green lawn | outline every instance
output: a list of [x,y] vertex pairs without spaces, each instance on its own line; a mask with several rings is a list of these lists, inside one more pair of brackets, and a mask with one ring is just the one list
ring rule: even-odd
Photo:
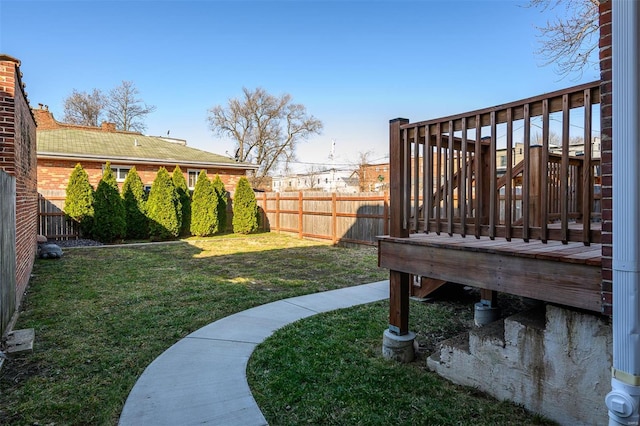
[[[374,248],[346,249],[276,234],[258,234],[246,236],[225,235],[207,239],[137,246],[67,249],[62,260],[37,260],[16,329],[33,328],[37,331],[34,352],[7,360],[0,372],[0,425],[115,425],[128,393],[143,370],[154,358],[187,334],[215,320],[257,305],[288,297],[386,279],[387,272],[376,267],[377,254]],[[476,413],[491,411],[496,402],[472,391],[456,389],[426,371],[422,361],[405,366],[390,364],[380,358],[379,347],[386,322],[386,304],[382,303],[312,319],[284,328],[265,344],[297,346],[301,339],[290,332],[298,327],[311,327],[304,340],[318,351],[320,359],[351,365],[383,366],[395,373],[384,373],[377,369],[352,372],[358,377],[363,374],[371,376],[370,386],[379,387],[379,374],[391,393],[379,396],[376,401],[394,402],[410,377],[423,388],[431,383],[450,390],[441,394],[442,398],[462,392],[479,403]],[[317,409],[294,401],[286,402],[296,417],[282,416],[282,401],[275,408],[264,406],[265,415],[273,425],[320,421],[315,412],[333,404],[349,404],[349,399],[339,403],[341,395],[351,394],[346,381],[328,387],[333,395],[311,397],[318,400]],[[354,361],[339,361],[333,348],[320,345],[328,336],[313,329],[329,331],[338,341],[355,340]],[[263,377],[265,358],[270,365],[274,355],[261,355],[262,348],[252,360],[251,377]],[[440,330],[447,316],[433,329],[419,330],[419,336],[439,336],[458,331],[462,323]],[[350,424],[355,414],[347,410],[336,410],[333,424]],[[256,397],[269,394],[270,381],[260,379]],[[423,423],[427,412],[420,409],[407,422]],[[285,387],[296,388],[296,379],[283,377]],[[395,384],[391,381],[399,370],[405,379]],[[350,326],[341,325],[340,315],[348,315]],[[439,405],[457,404],[457,400],[441,399]],[[341,333],[344,328],[354,328],[345,338]],[[309,360],[302,359],[296,368],[303,368]],[[505,410],[523,411],[514,406],[506,405]]]

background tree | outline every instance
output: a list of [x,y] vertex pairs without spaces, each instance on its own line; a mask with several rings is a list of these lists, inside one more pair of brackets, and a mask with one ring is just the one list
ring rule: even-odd
[[258,230],[258,212],[256,198],[250,183],[246,177],[241,177],[238,182],[235,190],[233,202],[233,218],[232,220],[234,233],[247,234]]
[[375,152],[368,150],[370,151],[360,151],[358,154],[358,158],[356,162],[351,164],[354,169],[358,178],[360,192],[371,191],[371,182],[378,176],[367,176],[367,170],[372,161],[371,159]]
[[220,232],[225,232],[227,228],[227,216],[228,194],[226,190],[225,186],[218,174],[217,173],[212,183],[213,188],[215,191],[217,198],[217,206],[218,228]]
[[144,186],[134,165],[128,172],[123,185],[122,194],[125,211],[126,221],[126,238],[131,239],[142,239],[148,237],[148,220],[145,211],[145,197]]
[[93,222],[94,210],[93,205],[94,195],[94,191],[89,181],[88,175],[79,162],[74,168],[70,176],[66,190],[65,205],[64,211],[67,216],[78,223],[81,236],[89,236]]
[[185,235],[189,233],[190,229],[191,211],[191,198],[189,189],[185,178],[179,166],[177,164],[172,175],[172,180],[178,194],[181,205],[180,219],[181,221],[181,234]]
[[142,99],[138,98],[139,92],[132,81],[122,81],[121,85],[116,87],[110,91],[106,104],[106,113],[109,121],[115,123],[117,129],[127,131],[134,131],[143,132],[146,128],[144,121],[145,117],[156,109],[155,106],[144,103]]
[[197,236],[209,236],[214,234],[219,230],[218,211],[218,201],[216,192],[204,169],[199,173],[193,195],[191,227],[190,225],[191,234]]
[[161,166],[152,185],[147,204],[147,214],[149,221],[149,234],[152,239],[157,240],[163,240],[177,237],[180,233],[181,225],[178,212],[181,211],[181,207],[178,195],[168,171]]
[[210,109],[208,119],[211,130],[217,135],[233,139],[236,144],[236,161],[255,163],[259,168],[252,180],[253,186],[259,186],[267,175],[281,165],[285,166],[295,158],[295,151],[297,143],[306,139],[310,136],[321,132],[323,125],[321,121],[308,114],[304,105],[292,103],[292,97],[288,94],[277,97],[267,93],[263,88],[258,88],[253,91],[243,87],[243,97],[229,100],[226,107],[218,105]]
[[561,6],[565,11],[567,17],[557,17],[552,20],[548,20],[545,26],[538,27],[540,42],[540,47],[535,53],[545,60],[544,65],[554,65],[558,73],[564,77],[574,72],[582,73],[588,64],[597,64],[599,58],[593,57],[593,53],[598,52],[599,44],[599,0],[530,0],[529,7],[538,7],[542,11],[551,10]]
[[126,231],[126,215],[122,199],[120,195],[117,183],[109,162],[107,162],[101,179],[94,194],[94,222],[92,234],[96,239],[102,242],[112,242],[119,238],[125,237]]
[[63,121],[67,123],[97,127],[100,123],[100,119],[103,113],[106,102],[106,98],[100,90],[95,89],[90,93],[84,92],[80,92],[74,89],[71,94],[64,101],[64,114]]

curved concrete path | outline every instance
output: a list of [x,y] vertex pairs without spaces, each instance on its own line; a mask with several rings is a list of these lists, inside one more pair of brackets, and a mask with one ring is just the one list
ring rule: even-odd
[[259,306],[221,319],[196,331],[179,341],[164,352],[147,367],[130,392],[121,415],[119,424],[123,426],[160,425],[192,425],[209,423],[219,425],[257,426],[267,424],[250,391],[246,378],[246,368],[248,360],[256,346],[278,329],[294,321],[320,313],[386,299],[389,295],[389,281],[379,282],[286,299]]

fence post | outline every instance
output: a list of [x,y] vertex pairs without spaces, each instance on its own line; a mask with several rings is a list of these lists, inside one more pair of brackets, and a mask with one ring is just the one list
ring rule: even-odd
[[278,192],[276,193],[275,204],[275,215],[276,231],[280,233],[280,193]]
[[299,191],[298,198],[298,220],[299,234],[299,238],[302,239],[303,237],[303,221],[304,223],[303,216],[304,211],[303,208],[303,195],[302,191]]
[[[332,195],[332,202],[331,206],[332,212],[332,221],[331,225],[332,233],[332,244],[336,245],[337,239],[337,196],[335,192],[333,192]],[[356,220],[357,222],[357,217]]]
[[263,192],[263,230],[266,231],[270,231],[269,227],[267,227],[267,217],[268,219],[267,212],[267,191]]

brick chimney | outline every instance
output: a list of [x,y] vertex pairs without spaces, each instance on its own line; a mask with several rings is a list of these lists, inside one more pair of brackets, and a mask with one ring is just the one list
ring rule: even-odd
[[101,125],[101,127],[102,131],[109,132],[116,132],[116,128],[115,123],[106,122],[102,122]]
[[57,129],[61,127],[60,123],[55,120],[52,113],[49,111],[48,106],[41,104],[40,103],[38,108],[32,110],[35,119],[37,124],[38,129],[42,130],[46,130]]

